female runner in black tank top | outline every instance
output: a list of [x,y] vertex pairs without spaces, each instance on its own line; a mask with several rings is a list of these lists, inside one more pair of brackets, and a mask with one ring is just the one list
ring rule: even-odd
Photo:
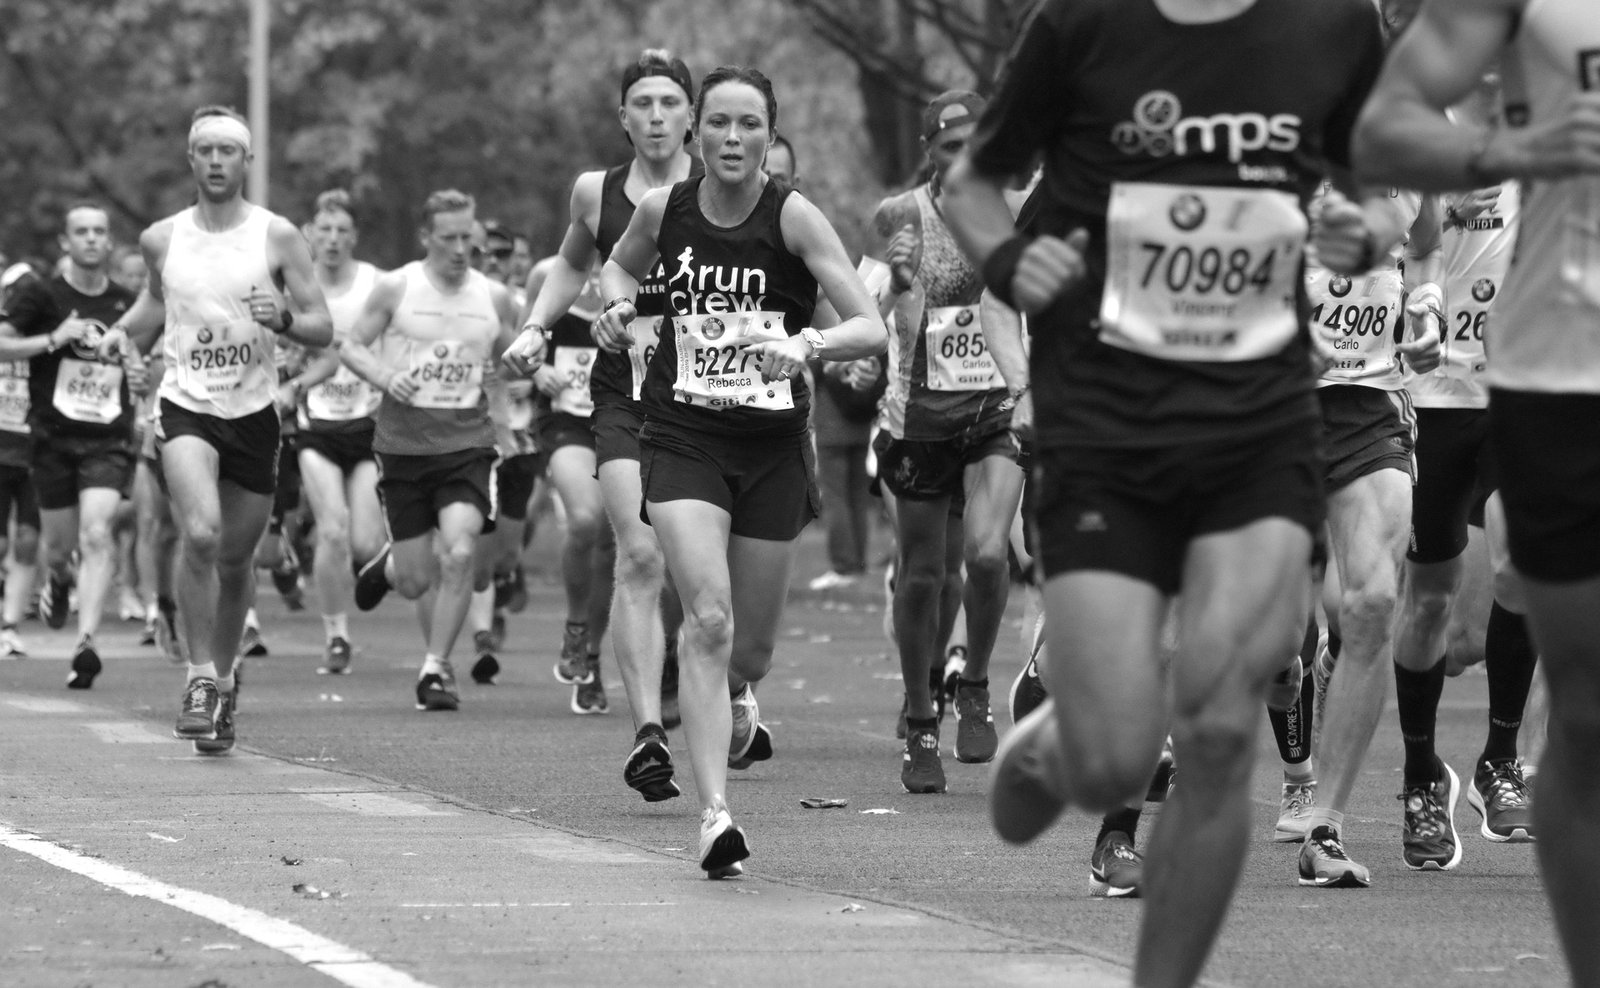
[[[593,330],[601,346],[618,350],[631,344],[638,284],[660,258],[664,265],[668,322],[647,371],[640,465],[647,517],[654,527],[686,609],[680,653],[680,700],[702,812],[700,859],[709,878],[738,873],[749,849],[725,806],[726,771],[771,755],[770,735],[761,726],[751,684],[767,674],[789,578],[794,539],[815,513],[806,419],[808,397],[800,370],[809,356],[848,361],[883,351],[887,332],[832,227],[802,195],[770,185],[761,167],[775,132],[776,102],[768,79],[754,69],[718,68],[704,79],[694,122],[705,166],[705,176],[645,195],[601,275],[602,296],[612,300]],[[819,285],[843,320],[824,335],[810,328]]]

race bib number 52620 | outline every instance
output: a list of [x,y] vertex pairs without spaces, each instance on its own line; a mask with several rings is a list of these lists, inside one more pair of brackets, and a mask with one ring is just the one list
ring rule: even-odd
[[1259,359],[1280,351],[1299,331],[1296,297],[1308,224],[1294,195],[1269,190],[1117,182],[1113,187],[1108,215],[1107,274],[1100,315],[1102,342],[1160,359],[1221,362]]

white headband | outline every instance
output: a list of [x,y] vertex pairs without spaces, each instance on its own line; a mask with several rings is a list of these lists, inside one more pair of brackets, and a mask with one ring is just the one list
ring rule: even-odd
[[211,114],[200,118],[193,123],[189,135],[189,143],[190,147],[203,140],[232,142],[240,146],[246,155],[251,152],[251,135],[247,126],[233,117],[221,114]]

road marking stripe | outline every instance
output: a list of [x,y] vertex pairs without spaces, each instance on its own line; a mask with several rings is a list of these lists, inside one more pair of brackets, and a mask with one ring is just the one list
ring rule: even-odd
[[134,722],[94,722],[83,725],[102,742],[110,744],[172,744],[176,742],[169,734],[162,734],[142,724]]
[[72,714],[89,713],[88,709],[82,705],[72,701],[43,698],[22,697],[18,698],[7,698],[5,702],[9,705],[28,712],[43,714]]
[[366,815],[389,817],[458,816],[455,811],[441,809],[380,793],[368,792],[308,792],[300,794],[304,799],[334,809]]
[[383,964],[363,952],[321,936],[292,923],[218,897],[161,882],[125,868],[69,850],[30,833],[19,831],[0,821],[0,844],[134,897],[143,897],[184,911],[227,928],[255,942],[286,954],[295,960],[351,988],[432,988],[402,971]]

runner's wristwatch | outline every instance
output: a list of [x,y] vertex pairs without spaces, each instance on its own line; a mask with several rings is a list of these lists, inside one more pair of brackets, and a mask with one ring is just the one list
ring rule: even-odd
[[799,335],[809,345],[811,358],[819,358],[826,345],[825,337],[820,330],[808,327],[801,330]]

